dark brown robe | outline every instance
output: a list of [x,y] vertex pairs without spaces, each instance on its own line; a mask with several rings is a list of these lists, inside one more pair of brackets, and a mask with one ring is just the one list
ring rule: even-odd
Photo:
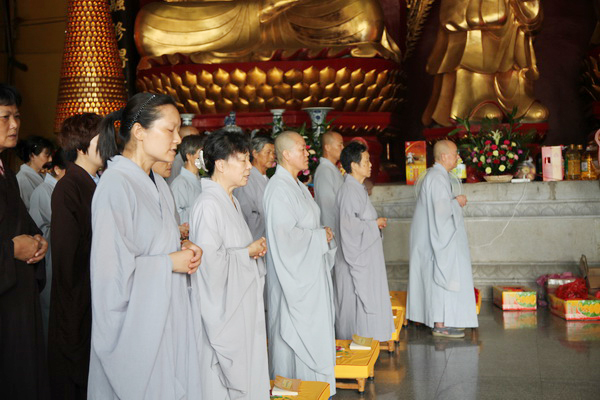
[[14,247],[12,239],[21,234],[33,235],[41,233],[27,211],[19,193],[18,183],[13,172],[6,168],[4,175],[0,177],[0,399],[45,399],[49,398],[45,348],[43,334],[40,300],[39,295],[45,285],[45,266],[43,260],[31,266],[14,258]]
[[52,395],[54,400],[86,399],[89,364],[92,315],[90,281],[90,256],[92,232],[91,225],[91,204],[96,184],[88,173],[76,164],[70,164],[64,177],[56,184],[51,201],[52,216],[51,227],[52,259],[53,271],[49,323],[48,354]]

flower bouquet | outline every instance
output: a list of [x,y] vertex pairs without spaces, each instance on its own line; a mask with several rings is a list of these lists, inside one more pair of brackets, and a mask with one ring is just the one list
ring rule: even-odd
[[502,123],[496,118],[485,118],[481,121],[478,131],[472,131],[472,126],[468,118],[455,118],[458,127],[449,133],[449,137],[456,135],[456,140],[461,157],[465,163],[486,176],[513,175],[517,169],[519,162],[525,160],[529,152],[528,144],[532,142],[535,136],[535,130],[524,133],[519,130],[522,126],[519,118],[514,118],[518,109],[514,108],[510,115],[506,115],[507,123]]

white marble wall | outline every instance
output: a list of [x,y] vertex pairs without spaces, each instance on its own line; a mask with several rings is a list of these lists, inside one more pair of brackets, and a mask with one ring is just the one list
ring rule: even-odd
[[[494,284],[534,284],[535,279],[542,274],[578,270],[579,257],[584,253],[592,265],[600,264],[600,185],[598,181],[566,181],[562,182],[536,182],[521,184],[480,183],[463,185],[462,189],[469,201],[464,210],[472,257],[475,285],[483,290],[484,297],[491,297],[490,286]],[[384,248],[388,270],[389,283],[392,290],[405,290],[408,274],[409,244],[409,231],[415,203],[415,187],[403,185],[379,185],[374,188],[371,199],[379,214],[389,219],[384,238]]]

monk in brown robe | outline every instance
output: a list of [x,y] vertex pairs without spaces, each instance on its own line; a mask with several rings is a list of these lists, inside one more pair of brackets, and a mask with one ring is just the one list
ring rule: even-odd
[[[49,399],[45,346],[44,342],[40,300],[40,292],[44,289],[46,279],[44,257],[49,245],[30,216],[21,198],[17,181],[13,172],[0,159],[0,398],[13,400],[30,399]],[[7,149],[15,147],[17,142],[20,123],[19,106],[22,99],[16,89],[4,84],[0,84],[0,154]]]

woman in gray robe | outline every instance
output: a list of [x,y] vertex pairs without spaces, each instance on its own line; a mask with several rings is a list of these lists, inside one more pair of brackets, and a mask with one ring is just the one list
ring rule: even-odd
[[19,171],[16,176],[18,182],[21,197],[26,206],[28,212],[30,208],[30,198],[36,187],[42,184],[44,180],[44,176],[41,172],[45,165],[52,160],[51,153],[52,155],[53,145],[49,140],[38,136],[32,136],[19,142],[16,149],[18,157],[24,162],[21,166]]
[[269,398],[269,383],[263,293],[265,270],[263,258],[266,252],[266,241],[264,237],[254,241],[243,216],[239,202],[233,195],[233,189],[247,184],[251,166],[249,159],[250,144],[242,133],[222,131],[211,134],[206,141],[203,158],[210,179],[202,179],[202,192],[191,213],[190,238],[203,248],[203,266],[196,276],[198,280],[201,320],[198,326],[204,334],[200,350],[201,360],[200,376],[203,399],[212,400],[245,399],[263,400]]
[[364,180],[371,176],[371,164],[366,146],[358,142],[352,142],[341,152],[341,164],[347,172],[344,183],[340,188],[336,197],[336,202],[339,213],[337,224],[340,235],[335,265],[336,315],[336,338],[349,340],[355,334],[381,341],[389,341],[395,329],[393,320],[382,240],[381,231],[387,224],[386,218],[378,218],[376,211],[371,203],[366,189],[363,185]]
[[[192,298],[196,290],[194,280],[189,277],[199,266],[202,251],[190,242],[179,243],[179,230],[175,220],[173,199],[163,178],[150,172],[155,162],[173,162],[179,138],[180,116],[170,96],[141,93],[132,97],[125,108],[106,117],[100,125],[99,150],[104,160],[110,159],[94,195],[92,206],[91,286],[92,290],[92,331],[88,399],[199,399],[198,356],[192,322]],[[119,140],[123,149],[123,156],[117,156],[114,126],[116,120],[120,120]]]

